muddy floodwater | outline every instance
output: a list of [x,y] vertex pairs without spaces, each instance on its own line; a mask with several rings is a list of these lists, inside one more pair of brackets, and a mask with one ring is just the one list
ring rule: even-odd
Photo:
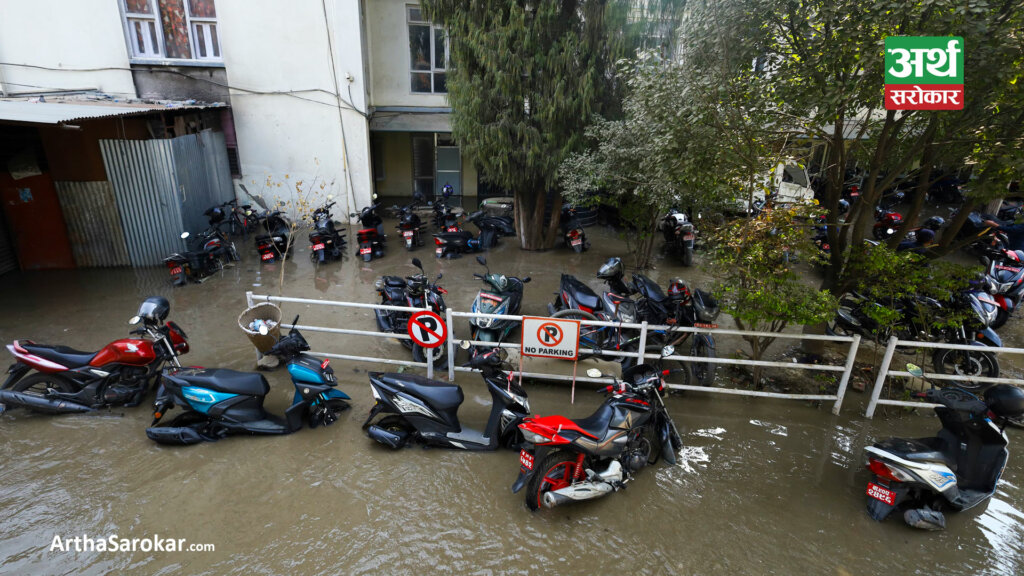
[[[179,448],[155,446],[143,433],[151,418],[150,406],[52,418],[16,411],[0,416],[0,573],[8,574],[616,574],[1024,574],[1024,441],[1021,430],[1009,429],[1011,456],[995,496],[974,511],[947,514],[948,529],[937,534],[913,530],[896,517],[879,524],[866,515],[864,447],[887,436],[931,436],[939,427],[936,417],[892,412],[869,421],[862,417],[867,394],[849,393],[840,417],[813,403],[693,393],[670,396],[666,401],[686,444],[677,467],[660,464],[642,471],[628,489],[600,500],[533,513],[509,490],[518,470],[517,453],[471,453],[415,448],[391,451],[369,440],[359,428],[372,404],[365,371],[385,367],[334,360],[341,389],[353,398],[353,408],[332,426],[281,437],[231,437],[219,442]],[[164,268],[11,273],[0,278],[0,342],[22,337],[91,351],[128,334],[127,322],[144,296],[163,295],[171,301],[171,318],[189,334],[192,352],[182,358],[184,364],[252,370],[256,354],[235,323],[245,305],[245,292],[366,302],[374,301],[373,281],[382,274],[411,274],[410,256],[419,256],[430,274],[442,272],[448,305],[466,311],[480,285],[470,274],[481,269],[470,257],[438,263],[428,245],[410,254],[392,244],[386,258],[367,263],[352,259],[315,268],[302,241],[280,284],[280,265],[260,265],[250,240],[238,241],[244,260],[200,285],[172,288]],[[563,271],[600,287],[593,273],[609,255],[625,253],[622,241],[608,229],[592,228],[592,251],[578,256],[561,248],[545,253],[524,253],[506,240],[488,256],[493,270],[533,278],[526,288],[523,313],[543,315]],[[64,552],[50,549],[55,537],[136,538],[156,535],[215,546],[215,551]],[[568,384],[526,383],[531,405],[536,414],[587,417],[603,397],[580,385],[571,404]],[[306,332],[314,351],[410,358],[410,353],[396,341]],[[301,323],[374,330],[372,313],[283,304],[286,320],[302,313]],[[459,416],[465,425],[482,429],[491,401],[478,375],[459,373],[467,397]],[[286,372],[269,372],[268,410],[282,415],[294,392]],[[670,276],[681,276],[702,287],[710,282],[699,269],[685,269],[663,257],[651,276],[664,285]],[[1021,318],[1015,318],[1000,332],[1007,346],[1021,345]],[[572,363],[551,361],[542,368],[571,375]],[[719,354],[731,353],[739,344],[720,341]],[[469,334],[464,319],[454,327],[458,337]]]

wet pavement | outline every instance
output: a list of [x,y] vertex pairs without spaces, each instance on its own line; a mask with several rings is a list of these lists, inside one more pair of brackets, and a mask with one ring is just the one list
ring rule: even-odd
[[[359,428],[372,402],[364,366],[335,360],[341,389],[353,397],[353,408],[334,425],[280,437],[234,437],[215,443],[182,448],[156,447],[142,432],[152,418],[147,406],[86,415],[47,417],[16,411],[0,417],[0,573],[402,574],[451,573],[868,574],[887,573],[1024,574],[1024,457],[1016,444],[1024,435],[1009,429],[1011,457],[995,497],[977,509],[947,516],[947,531],[929,534],[911,529],[895,518],[877,524],[865,513],[863,447],[887,436],[929,436],[939,427],[935,417],[910,415],[864,420],[864,394],[849,394],[840,417],[812,403],[689,393],[666,399],[686,445],[679,466],[644,469],[626,491],[592,502],[531,514],[509,489],[519,467],[514,452],[470,453],[412,448],[392,453],[368,439]],[[92,350],[128,333],[127,321],[143,297],[160,293],[171,300],[171,318],[188,332],[192,348],[183,363],[249,370],[255,353],[235,322],[245,305],[244,292],[373,302],[373,281],[382,274],[409,274],[409,257],[419,256],[430,274],[441,270],[449,306],[467,310],[479,286],[472,257],[437,263],[428,245],[410,254],[393,246],[386,258],[367,263],[351,259],[314,269],[301,243],[295,261],[285,265],[285,287],[280,291],[279,268],[259,265],[249,241],[244,243],[243,262],[201,284],[172,289],[164,268],[20,273],[0,277],[0,342],[20,337]],[[521,252],[507,240],[487,257],[495,271],[529,276],[523,313],[544,314],[561,272],[572,273],[599,289],[593,272],[610,255],[623,253],[622,241],[606,229],[593,228],[591,252],[576,256],[561,248],[543,254]],[[158,535],[216,545],[215,552],[51,552],[54,535],[102,538],[114,534],[124,538]],[[534,383],[526,385],[535,414],[589,415],[603,398],[581,386],[572,405],[568,386]],[[314,350],[410,358],[409,352],[395,341],[305,333]],[[284,304],[285,319],[302,312],[304,323],[373,330],[371,311],[341,312]],[[483,427],[490,398],[477,375],[458,375],[467,395],[460,418],[471,427]],[[284,370],[269,373],[268,410],[283,414],[293,389]],[[651,276],[663,284],[677,274],[700,286],[710,284],[703,273],[662,260]],[[1021,341],[1019,317],[1000,332],[1008,346]],[[571,374],[571,363],[549,363],[544,366]]]

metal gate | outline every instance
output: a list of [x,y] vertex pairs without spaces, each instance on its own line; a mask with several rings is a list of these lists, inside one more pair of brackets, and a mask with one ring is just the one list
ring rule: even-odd
[[135,266],[160,265],[164,257],[183,248],[180,236],[182,231],[198,232],[208,227],[203,211],[213,205],[219,204],[234,197],[223,134],[207,131],[166,140],[99,140],[105,167],[114,190],[131,264]]

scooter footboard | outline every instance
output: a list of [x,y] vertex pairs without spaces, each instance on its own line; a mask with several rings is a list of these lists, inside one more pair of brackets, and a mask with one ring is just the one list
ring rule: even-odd
[[146,429],[146,435],[152,440],[160,444],[167,445],[190,445],[202,442],[212,442],[218,440],[219,438],[203,434],[195,428],[186,426],[176,427],[169,427],[151,427]]

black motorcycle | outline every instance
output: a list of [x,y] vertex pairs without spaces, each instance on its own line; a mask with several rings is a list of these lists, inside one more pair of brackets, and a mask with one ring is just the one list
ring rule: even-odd
[[466,366],[480,370],[492,399],[492,409],[483,432],[467,428],[459,422],[458,410],[465,398],[461,386],[427,379],[419,375],[375,372],[369,373],[371,391],[376,402],[363,426],[369,437],[387,446],[398,449],[413,440],[427,445],[466,450],[495,450],[499,448],[517,448],[522,440],[517,427],[530,412],[527,394],[507,372],[511,368],[503,363],[504,352],[498,348],[472,358]]
[[[198,367],[176,368],[164,371],[162,385],[154,405],[154,420],[145,433],[150,439],[162,444],[187,445],[205,441],[215,441],[233,434],[278,435],[295,432],[307,424],[311,428],[336,422],[339,413],[349,408],[349,396],[336,389],[337,380],[328,362],[303,354],[310,346],[294,326],[298,320],[297,316],[288,335],[278,341],[268,353],[285,361],[295,390],[292,404],[286,411],[283,418],[266,412],[263,405],[270,388],[263,374],[221,369],[207,369]],[[158,425],[167,411],[178,405],[185,410],[166,424]]]
[[341,224],[333,220],[330,210],[336,202],[329,202],[313,211],[311,216],[313,227],[309,234],[310,246],[310,258],[312,262],[322,263],[328,260],[340,260],[343,255],[346,242],[345,233],[337,228]]
[[262,262],[269,263],[283,260],[286,256],[290,256],[293,248],[291,240],[292,224],[287,214],[280,210],[275,210],[270,212],[262,222],[262,233],[255,236],[255,244]]
[[[357,214],[351,212],[350,217],[359,219],[362,227],[357,233],[358,251],[359,256],[367,263],[374,258],[382,258],[384,254],[386,236],[383,232],[382,219],[377,212],[380,207],[380,203],[374,203],[364,208]],[[375,193],[372,197],[375,201],[377,197]]]
[[416,214],[415,209],[425,201],[424,195],[416,193],[413,198],[413,202],[403,207],[394,206],[394,208],[399,214],[396,228],[403,240],[406,249],[410,251],[418,247],[423,246],[422,229],[423,225],[420,217]]
[[459,217],[447,203],[453,192],[453,188],[450,184],[446,184],[443,188],[441,199],[434,202],[434,224],[436,228],[442,232],[446,232],[453,233],[462,231]]
[[[412,258],[412,265],[419,269],[419,273],[404,278],[395,276],[384,276],[375,281],[375,288],[381,299],[380,303],[384,305],[406,307],[430,310],[443,317],[446,307],[443,297],[448,291],[437,285],[436,280],[443,278],[439,272],[434,283],[429,283],[419,258]],[[412,313],[408,311],[374,309],[376,321],[379,331],[408,336],[408,323]],[[427,361],[426,353],[422,346],[413,342],[409,337],[400,340],[406,348],[411,349],[414,361],[423,363]],[[441,345],[433,350],[433,364],[436,368],[446,362],[446,346]]]
[[691,266],[693,261],[696,232],[694,225],[684,213],[672,208],[666,216],[661,219],[658,225],[665,239],[667,248],[678,256],[684,266]]
[[435,257],[457,258],[463,254],[489,250],[497,244],[501,236],[515,236],[514,225],[512,219],[506,216],[488,216],[484,211],[478,211],[471,214],[468,219],[472,223],[480,230],[475,238],[471,232],[465,230],[447,231],[434,234],[435,242]]
[[[530,277],[521,278],[491,273],[484,258],[477,255],[477,262],[486,268],[485,274],[473,273],[474,277],[484,282],[485,288],[479,291],[471,306],[471,312],[476,313],[502,315],[518,315],[524,292],[524,285],[531,281]],[[491,318],[470,318],[471,330],[471,340],[483,342],[503,342],[514,329],[520,324],[516,321]],[[474,346],[469,349],[471,357],[486,351],[492,347]]]
[[[894,511],[901,510],[906,524],[918,528],[938,531],[946,526],[943,508],[958,511],[973,508],[993,495],[1008,458],[1008,440],[1004,430],[1008,420],[1024,417],[1024,391],[1012,385],[999,384],[986,389],[982,399],[960,388],[932,389],[913,395],[938,405],[935,412],[943,426],[936,436],[916,439],[891,438],[867,447],[867,468],[872,472],[872,480],[867,484],[868,512],[876,521],[882,521]],[[923,379],[923,370],[911,364],[906,367],[912,375]]]
[[181,237],[185,242],[186,251],[174,253],[163,260],[168,269],[174,285],[181,286],[189,282],[201,282],[214,273],[224,268],[228,262],[238,261],[240,257],[233,242],[227,239],[218,227],[225,218],[225,212],[220,206],[206,210],[209,226],[205,231],[193,236],[188,232],[182,232]]
[[590,244],[587,239],[586,232],[581,221],[577,215],[577,211],[575,207],[570,205],[564,205],[562,209],[560,222],[565,246],[580,254],[590,248]]
[[[675,465],[675,454],[682,449],[682,441],[662,399],[665,389],[663,374],[645,363],[624,371],[622,379],[600,391],[610,395],[593,414],[587,418],[574,420],[559,415],[525,418],[519,426],[525,441],[520,453],[520,474],[511,489],[515,493],[526,487],[525,502],[529,510],[536,510],[542,505],[549,508],[569,503],[595,499],[625,488],[637,472],[663,458],[668,465]],[[587,376],[598,378],[602,376],[600,370],[590,369]],[[674,352],[669,348],[664,353],[669,356]]]

